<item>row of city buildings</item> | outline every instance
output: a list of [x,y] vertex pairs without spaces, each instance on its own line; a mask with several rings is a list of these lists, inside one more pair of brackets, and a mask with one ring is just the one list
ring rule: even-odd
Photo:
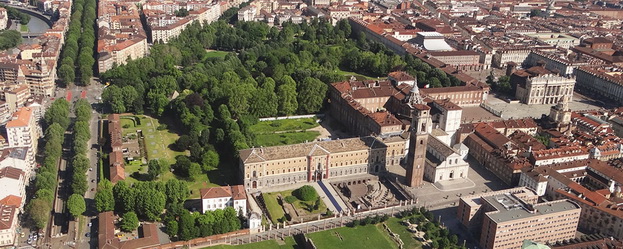
[[[157,1],[136,0],[132,1],[98,1],[98,31],[97,58],[98,72],[102,73],[110,69],[115,65],[125,64],[128,60],[141,58],[148,54],[150,44],[159,42],[164,43],[177,36],[189,25],[196,22],[201,24],[215,22],[226,9],[240,5],[243,1],[239,0],[227,0],[223,1],[207,0],[189,2],[185,1]],[[143,25],[141,17],[144,17],[146,26]]]
[[0,186],[3,190],[0,194],[0,247],[11,246],[15,245],[20,237],[19,230],[19,215],[25,211],[24,206],[26,202],[26,186],[34,179],[37,166],[35,159],[37,147],[37,143],[42,134],[41,127],[39,121],[43,115],[44,109],[41,105],[35,104],[27,107],[22,107],[15,112],[5,126],[0,152]]
[[[18,241],[20,228],[19,215],[25,211],[24,206],[26,202],[26,187],[31,183],[35,176],[35,171],[38,166],[35,157],[39,139],[42,135],[42,130],[40,122],[45,112],[45,98],[53,95],[55,91],[56,69],[57,62],[68,26],[71,9],[71,1],[55,1],[54,10],[58,17],[51,27],[30,43],[20,45],[16,48],[0,51],[0,123],[3,127],[0,133],[0,185],[3,190],[0,194],[0,247],[8,247],[16,245]],[[8,27],[8,17],[6,9],[0,8],[0,30]]]
[[[427,2],[423,5],[416,1],[410,2],[385,1],[381,2],[353,1],[274,1],[256,0],[238,12],[238,19],[246,21],[264,21],[270,24],[278,24],[288,21],[297,23],[313,18],[328,18],[334,23],[343,19],[349,19],[354,32],[364,32],[368,38],[384,44],[400,55],[409,54],[416,56],[428,64],[458,78],[466,85],[478,85],[477,81],[463,72],[485,70],[494,67],[501,68],[512,67],[507,76],[513,75],[513,97],[527,104],[555,104],[562,98],[571,96],[576,83],[579,90],[597,94],[620,102],[620,84],[617,78],[621,70],[620,47],[616,38],[621,36],[619,19],[620,10],[603,8],[599,5],[587,3],[583,4],[576,3],[564,4],[553,1],[546,1],[516,4],[487,1],[480,3],[470,2],[452,3],[443,1]],[[539,17],[529,18],[524,14],[535,10],[548,14]],[[436,9],[436,13],[429,11],[431,7]]]
[[[16,48],[0,51],[0,123],[4,124],[10,119],[11,115],[21,107],[34,102],[41,104],[43,99],[53,95],[55,91],[56,71],[57,61],[62,47],[64,43],[64,36],[67,30],[69,21],[71,6],[71,1],[57,1],[55,8],[58,17],[50,29],[46,30],[43,34],[35,38],[33,43],[20,45]],[[0,19],[7,18],[6,11],[0,11]],[[0,21],[0,25],[7,22]]]

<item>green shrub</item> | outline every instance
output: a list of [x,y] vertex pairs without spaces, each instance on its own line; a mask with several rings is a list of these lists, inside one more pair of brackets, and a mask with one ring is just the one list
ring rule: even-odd
[[310,201],[314,200],[318,198],[318,194],[317,193],[313,187],[309,185],[305,185],[300,188],[293,191],[293,195],[297,197],[299,199],[303,201]]
[[167,125],[165,124],[160,124],[157,128],[157,130],[163,130],[167,129]]
[[285,202],[291,204],[298,200],[295,196],[288,196],[284,198]]
[[325,216],[329,217],[333,216],[333,212],[331,210],[327,208],[325,215]]

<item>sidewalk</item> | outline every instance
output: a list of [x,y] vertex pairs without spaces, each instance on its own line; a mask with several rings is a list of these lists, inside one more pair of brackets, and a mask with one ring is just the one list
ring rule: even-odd
[[321,199],[325,204],[329,210],[330,210],[334,213],[338,213],[338,209],[333,205],[333,203],[323,190],[316,181],[315,183],[311,184],[318,194]]
[[337,203],[340,207],[340,209],[344,211],[349,209],[337,192],[335,190],[331,184],[330,182],[324,182],[324,184],[329,192],[333,197]]

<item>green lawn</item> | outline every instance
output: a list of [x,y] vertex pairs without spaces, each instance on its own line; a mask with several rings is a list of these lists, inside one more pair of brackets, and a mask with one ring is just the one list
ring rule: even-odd
[[[359,80],[377,79],[376,77],[372,77],[357,73],[348,71],[344,71],[340,69],[339,68],[336,72],[341,75],[346,77],[354,76]],[[347,77],[346,79],[344,80],[348,79]]]
[[394,217],[392,217],[386,222],[385,222],[392,232],[393,232],[398,234],[405,245],[404,248],[409,249],[417,249],[422,248],[422,244],[417,240],[414,238],[413,233],[412,233],[408,231],[406,226],[400,224],[401,221],[402,220]]
[[[137,132],[137,130],[142,130],[146,146],[148,160],[155,159],[162,159],[169,165],[175,163],[175,156],[187,154],[186,152],[180,152],[169,149],[169,145],[175,142],[179,136],[175,133],[167,129],[163,130],[156,129],[160,124],[157,119],[143,115],[123,115],[120,120],[124,135]],[[233,179],[234,172],[226,172],[219,169],[215,169],[206,174],[202,174],[192,180],[181,178],[175,175],[171,172],[166,172],[157,179],[159,181],[167,181],[173,178],[177,178],[184,181],[187,185],[191,193],[190,198],[200,198],[200,188],[215,187],[220,185],[213,183],[209,179]],[[126,178],[126,182],[130,183],[144,180],[140,178],[146,175],[148,169],[146,165],[141,165],[140,161],[136,160],[126,165],[124,170],[131,176]],[[136,178],[132,174],[139,172]]]
[[[277,198],[280,193],[283,198],[292,195],[292,190],[287,190],[287,191],[268,193],[262,193],[263,198],[267,209],[270,214],[271,220],[273,223],[277,223],[277,220],[285,215],[283,209],[279,203]],[[320,203],[319,208],[315,210],[310,213],[306,209],[308,205],[313,205],[315,202],[315,200],[306,202],[300,200],[296,200],[293,204],[297,209],[302,210],[308,214],[318,214],[326,212],[327,207],[321,199]]]
[[374,225],[358,226],[353,228],[345,227],[319,232],[313,233],[307,235],[319,249],[329,249],[333,248],[348,249],[377,248],[390,249],[390,248],[397,249],[397,243],[390,239],[388,232],[384,231],[381,224]]
[[[175,156],[187,154],[184,152],[180,152],[169,149],[169,145],[175,142],[179,136],[175,133],[167,129],[161,130],[156,129],[161,125],[157,119],[143,115],[123,115],[121,118],[121,124],[123,128],[123,134],[124,136],[129,133],[135,133],[137,130],[141,130],[143,134],[146,148],[147,160],[164,158],[169,163],[175,162]],[[138,118],[139,122],[134,122],[135,118]]]
[[23,32],[28,32],[29,30],[28,26],[26,25],[21,25],[20,23],[20,31]]
[[271,219],[272,223],[277,223],[277,220],[284,216],[285,214],[281,206],[275,197],[277,195],[271,195],[275,193],[262,193],[263,198],[268,212],[269,212]]
[[289,119],[269,121],[262,121],[250,127],[249,130],[257,134],[268,133],[282,131],[292,131],[305,130],[313,128],[319,126],[319,123],[316,122],[316,118],[303,118],[299,119]]
[[296,243],[292,237],[286,237],[284,245],[281,245],[274,240],[270,240],[254,243],[234,246],[228,245],[222,245],[207,247],[205,248],[214,249],[294,249],[298,248]]
[[[358,226],[354,228],[348,227],[344,227],[315,233],[307,234],[307,237],[311,238],[318,249],[356,249],[369,248],[398,249],[397,243],[390,238],[388,233],[384,231],[381,223],[376,225]],[[205,247],[211,249],[284,249],[299,248],[292,237],[286,237],[284,245],[279,245],[275,240],[271,240],[248,244],[235,246],[226,245],[222,245],[210,247]],[[412,244],[406,243],[404,249],[422,248],[417,244],[414,248]]]
[[211,58],[221,58],[226,56],[229,52],[223,51],[217,51],[211,50],[210,52],[209,50],[204,58],[204,59]]
[[312,141],[317,138],[320,134],[318,131],[307,131],[320,125],[316,122],[316,118],[302,118],[300,119],[290,119],[259,122],[248,129],[256,135],[255,146],[272,146],[293,144],[302,143],[308,141]]
[[315,140],[319,135],[320,137],[320,132],[316,131],[306,131],[302,132],[293,132],[270,134],[262,134],[256,135],[256,146],[276,146],[281,145],[296,144]]

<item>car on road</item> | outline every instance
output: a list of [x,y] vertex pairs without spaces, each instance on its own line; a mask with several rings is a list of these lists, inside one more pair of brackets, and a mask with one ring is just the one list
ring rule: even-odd
[[95,179],[92,179],[91,182],[94,183],[95,181]]
[[91,227],[92,225],[92,223],[90,221],[88,224],[88,227]]
[[94,188],[92,188],[91,191],[94,191]]
[[88,233],[85,233],[85,237],[90,237],[90,233],[86,232]]
[[89,168],[89,171],[92,171],[93,169],[94,168]]

